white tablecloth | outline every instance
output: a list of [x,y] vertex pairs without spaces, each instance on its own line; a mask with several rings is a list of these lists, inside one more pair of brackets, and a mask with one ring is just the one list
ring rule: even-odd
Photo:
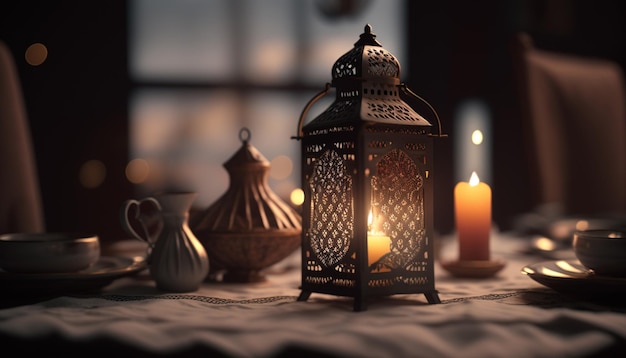
[[[492,238],[493,256],[505,260],[508,264],[497,276],[487,279],[454,278],[436,265],[436,286],[443,304],[429,305],[422,294],[397,295],[371,300],[366,311],[354,313],[351,299],[313,293],[307,302],[298,302],[300,276],[298,251],[269,270],[267,282],[256,284],[205,283],[196,293],[170,294],[157,291],[147,273],[117,280],[100,294],[85,296],[66,296],[0,310],[0,333],[4,347],[6,342],[35,351],[48,352],[56,346],[65,352],[72,347],[87,347],[98,342],[97,349],[148,353],[205,354],[229,357],[279,357],[313,355],[325,357],[546,357],[587,356],[620,352],[626,348],[626,308],[610,307],[565,296],[537,283],[520,272],[524,265],[546,259],[519,254],[519,247],[524,241],[502,235]],[[440,251],[443,258],[456,254],[452,240]],[[48,349],[41,342],[54,346]]]

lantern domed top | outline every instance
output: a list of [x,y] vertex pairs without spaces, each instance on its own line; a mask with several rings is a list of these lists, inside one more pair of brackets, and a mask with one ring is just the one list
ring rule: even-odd
[[372,31],[371,25],[367,24],[364,29],[364,33],[360,34],[360,39],[354,44],[354,48],[339,58],[335,63],[332,69],[333,82],[337,82],[343,79],[355,79],[362,80],[370,78],[396,84],[400,83],[400,62],[376,40],[376,36]]
[[196,235],[200,238],[217,233],[237,233],[253,231],[265,232],[271,236],[274,231],[297,231],[301,229],[301,218],[299,214],[279,197],[269,186],[267,180],[270,169],[270,163],[260,151],[249,143],[250,131],[244,127],[240,132],[241,147],[223,166],[228,171],[230,182],[228,190],[209,207],[190,220],[190,226]]
[[[299,137],[311,133],[317,133],[334,127],[333,131],[342,130],[346,128],[354,128],[354,124],[363,125],[395,125],[424,127],[419,130],[425,133],[430,131],[431,124],[404,101],[401,95],[412,94],[400,81],[400,64],[396,57],[382,47],[373,33],[370,25],[366,25],[364,31],[352,49],[339,58],[335,63],[332,69],[332,84],[327,84],[327,89],[312,100],[302,113],[299,124]],[[330,107],[306,125],[303,126],[303,119],[312,104],[329,91],[331,85],[336,88],[336,99]]]

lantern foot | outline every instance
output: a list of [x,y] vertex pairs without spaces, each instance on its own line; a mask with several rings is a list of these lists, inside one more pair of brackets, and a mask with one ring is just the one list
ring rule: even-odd
[[301,291],[301,292],[298,298],[297,297],[297,301],[307,301],[311,294],[311,291]]
[[439,299],[438,291],[434,290],[432,291],[424,292],[424,294],[429,304],[440,304],[441,302],[440,297]]
[[356,298],[354,299],[354,303],[353,310],[356,312],[364,311],[367,309],[367,305],[364,299],[360,298]]

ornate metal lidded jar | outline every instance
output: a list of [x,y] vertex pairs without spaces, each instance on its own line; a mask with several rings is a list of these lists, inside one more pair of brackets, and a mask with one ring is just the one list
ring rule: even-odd
[[[440,303],[434,282],[433,230],[433,138],[442,136],[440,123],[436,111],[425,101],[400,82],[400,63],[375,38],[368,24],[352,49],[337,60],[332,69],[332,83],[305,106],[300,118],[297,138],[302,142],[302,186],[305,196],[302,213],[302,289],[299,300],[307,300],[312,292],[354,297],[354,311],[365,310],[367,297],[405,293],[424,293],[429,303]],[[332,88],[336,87],[336,99],[325,111],[304,126],[304,119],[311,106]],[[438,133],[432,134],[433,125],[416,112],[403,98],[419,99],[432,111],[438,122]]]
[[301,216],[272,191],[267,182],[270,166],[269,161],[253,146],[249,143],[250,133],[246,127],[239,132],[242,146],[224,165],[230,177],[229,189],[215,202],[205,210],[195,215],[190,222],[190,227],[205,248],[211,261],[212,271],[225,270],[223,282],[257,282],[265,280],[262,270],[282,260],[292,253],[300,246]]

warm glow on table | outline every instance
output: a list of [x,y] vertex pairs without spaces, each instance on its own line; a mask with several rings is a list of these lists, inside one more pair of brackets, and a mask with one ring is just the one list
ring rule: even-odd
[[459,260],[463,261],[476,260],[490,260],[490,251],[489,244],[491,225],[491,201],[492,199],[491,188],[485,183],[480,182],[477,174],[473,172],[469,182],[459,182],[455,187],[454,192],[455,214],[456,226],[459,243]]

